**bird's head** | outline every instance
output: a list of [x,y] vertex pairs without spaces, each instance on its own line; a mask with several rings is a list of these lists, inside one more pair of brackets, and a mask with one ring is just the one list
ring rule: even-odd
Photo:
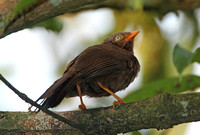
[[111,35],[104,40],[104,42],[108,42],[113,44],[119,47],[127,50],[131,52],[133,52],[134,40],[135,36],[140,32],[138,31],[133,31],[135,32],[130,33],[132,32],[121,32],[115,33]]

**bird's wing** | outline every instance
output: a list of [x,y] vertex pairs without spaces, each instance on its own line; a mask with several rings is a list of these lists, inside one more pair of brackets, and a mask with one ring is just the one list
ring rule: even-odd
[[[94,46],[87,49],[82,53],[78,56],[74,64],[75,68],[76,73],[77,72],[79,80],[80,79],[87,80],[96,77],[109,74],[112,73],[118,72],[126,68],[127,68],[127,59],[125,59],[124,54],[120,54],[120,51],[115,48],[112,49],[112,52],[110,52],[104,48],[99,45],[100,46]],[[122,55],[123,55],[123,57],[119,57]]]

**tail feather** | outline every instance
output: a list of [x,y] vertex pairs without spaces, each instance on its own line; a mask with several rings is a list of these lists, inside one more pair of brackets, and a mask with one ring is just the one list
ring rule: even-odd
[[45,93],[42,94],[38,99],[38,100],[49,97],[54,94],[55,91],[61,87],[66,83],[67,83],[68,80],[71,79],[71,76],[67,75],[69,74],[64,74],[61,78],[55,81],[54,84],[49,87],[45,92]]
[[65,96],[66,91],[61,87],[62,88],[57,88],[55,92],[54,90],[54,92],[51,96],[44,99],[41,103],[41,105],[45,108],[51,108],[56,106],[62,101]]
[[44,94],[43,94],[35,101],[37,102],[41,99],[43,99],[41,103],[39,104],[45,108],[51,108],[57,106],[63,99],[66,95],[70,95],[71,90],[73,90],[76,84],[75,80],[75,76],[74,75],[64,74],[61,78],[55,81],[54,84],[47,89]]

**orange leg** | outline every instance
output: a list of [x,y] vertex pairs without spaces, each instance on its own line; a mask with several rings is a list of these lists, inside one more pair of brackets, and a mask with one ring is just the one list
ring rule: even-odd
[[115,108],[115,105],[122,104],[126,103],[123,101],[123,100],[110,90],[102,85],[99,81],[98,84],[102,89],[103,89],[116,98],[118,101],[114,101],[113,104],[113,108]]
[[79,105],[79,109],[84,110],[86,109],[86,107],[83,102],[82,97],[81,90],[79,84],[75,85],[77,86],[78,95],[79,95],[81,103],[81,105]]

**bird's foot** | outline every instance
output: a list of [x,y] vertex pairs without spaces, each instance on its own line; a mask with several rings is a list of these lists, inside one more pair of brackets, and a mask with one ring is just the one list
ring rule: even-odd
[[121,99],[122,100],[114,101],[113,104],[113,108],[115,108],[115,106],[120,104],[124,104],[125,102]]
[[31,112],[31,110],[32,106],[28,108],[28,111]]
[[82,105],[79,105],[79,109],[82,110],[86,110],[86,106],[84,104],[80,104]]

